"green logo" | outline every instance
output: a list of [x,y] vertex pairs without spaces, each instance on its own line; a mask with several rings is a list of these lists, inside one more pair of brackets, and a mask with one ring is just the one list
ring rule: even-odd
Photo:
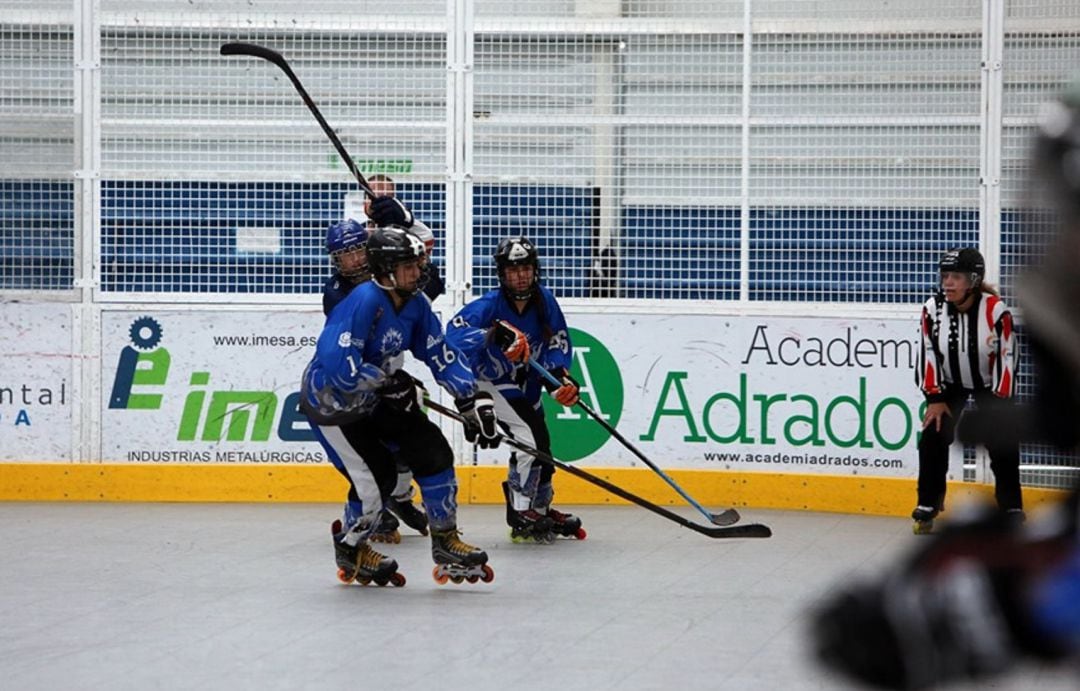
[[[624,395],[622,378],[614,357],[600,341],[585,332],[571,328],[569,332],[573,348],[572,376],[580,385],[580,400],[612,427],[617,427],[622,412]],[[552,438],[552,453],[557,459],[568,462],[579,460],[595,452],[606,442],[610,435],[603,426],[578,407],[567,408],[559,404],[550,396],[543,396],[545,416]]]
[[[413,161],[409,159],[358,159],[354,161],[359,169],[367,176],[378,173],[391,174],[400,174],[411,173],[413,169]],[[342,165],[340,157],[335,154],[327,154],[328,166],[333,169],[339,169]]]

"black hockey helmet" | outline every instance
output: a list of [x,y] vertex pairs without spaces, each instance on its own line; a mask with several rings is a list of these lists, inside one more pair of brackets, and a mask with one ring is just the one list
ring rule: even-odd
[[[504,291],[512,300],[527,300],[532,297],[540,280],[540,264],[538,251],[530,241],[522,236],[504,239],[500,241],[493,256],[495,262],[500,285]],[[517,291],[510,288],[506,280],[506,267],[519,265],[531,265],[534,269],[533,282],[523,291]]]
[[978,249],[972,247],[951,249],[944,254],[939,262],[939,273],[958,272],[969,274],[971,284],[973,289],[979,287],[985,275],[985,261]]
[[389,277],[390,286],[380,283],[381,287],[397,289],[402,295],[408,296],[415,295],[426,285],[427,272],[422,272],[415,288],[408,292],[397,287],[394,275],[395,268],[399,265],[410,261],[421,260],[425,257],[425,244],[419,237],[404,229],[396,226],[377,227],[370,233],[367,245],[368,264],[373,276],[377,279]]

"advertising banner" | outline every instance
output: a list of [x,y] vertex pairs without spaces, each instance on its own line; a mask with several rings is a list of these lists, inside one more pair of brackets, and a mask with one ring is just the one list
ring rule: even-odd
[[[321,311],[230,311],[201,309],[197,311],[104,311],[102,317],[102,453],[104,460],[157,463],[320,463],[327,459],[298,408],[299,384],[304,367],[312,356],[324,319]],[[430,376],[415,365],[409,368],[434,391]]]
[[[582,400],[658,465],[675,468],[914,477],[922,399],[912,376],[918,347],[916,320],[613,314],[571,314],[575,376],[582,386]],[[124,311],[103,312],[102,433],[104,458],[111,461],[237,463],[317,463],[326,460],[297,407],[299,378],[312,353],[323,319],[318,311]],[[582,410],[565,408],[543,397],[556,457],[589,465],[632,466],[640,462]],[[507,449],[480,453],[476,463],[505,464]],[[408,369],[439,394],[427,369],[410,359]]]
[[76,394],[74,355],[77,349],[73,339],[72,307],[68,304],[54,303],[29,304],[8,302],[0,305],[0,395],[0,462],[72,461],[73,439],[73,406]]
[[[582,400],[654,462],[662,467],[909,477],[917,473],[917,435],[923,410],[913,371],[918,351],[917,320],[870,320],[729,316],[574,314],[569,316],[574,352],[573,375],[581,385]],[[641,462],[580,409],[567,409],[544,397],[556,457],[592,465],[633,465]],[[483,461],[497,462],[500,453],[484,452]]]

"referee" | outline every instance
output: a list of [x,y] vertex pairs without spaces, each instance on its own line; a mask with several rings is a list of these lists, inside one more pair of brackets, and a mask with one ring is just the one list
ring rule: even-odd
[[[956,420],[970,396],[980,408],[1008,405],[1015,391],[1016,355],[1015,332],[1011,313],[994,288],[984,282],[985,262],[977,248],[963,248],[947,251],[939,262],[940,290],[923,304],[921,322],[921,349],[916,377],[927,403],[919,449],[918,500],[913,515],[916,533],[931,532],[934,518],[944,509],[949,447],[953,441]],[[987,445],[995,480],[995,497],[999,509],[1018,523],[1024,520],[1019,474],[1019,442],[1000,439]]]

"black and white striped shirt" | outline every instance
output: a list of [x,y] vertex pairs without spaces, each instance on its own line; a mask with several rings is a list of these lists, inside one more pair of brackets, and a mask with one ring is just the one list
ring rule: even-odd
[[960,312],[939,293],[927,300],[922,309],[920,358],[916,378],[929,403],[947,400],[948,392],[958,388],[969,391],[988,389],[996,396],[1003,398],[1012,397],[1015,387],[1015,333],[1011,313],[999,297],[989,293],[979,293],[975,303],[965,312]]

